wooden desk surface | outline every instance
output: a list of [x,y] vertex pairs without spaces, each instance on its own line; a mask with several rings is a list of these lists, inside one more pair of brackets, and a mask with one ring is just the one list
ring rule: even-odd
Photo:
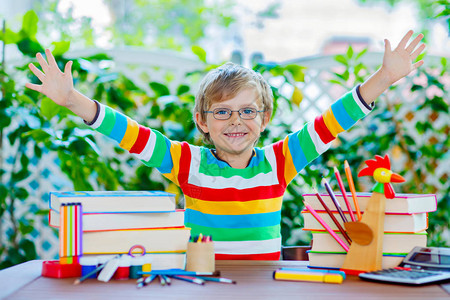
[[305,267],[307,262],[293,261],[218,261],[215,268],[221,271],[221,276],[238,281],[236,285],[208,282],[202,286],[176,280],[173,281],[171,286],[162,286],[157,282],[140,289],[136,288],[135,280],[113,281],[106,283],[91,279],[85,281],[79,285],[73,285],[74,278],[64,279],[53,279],[40,276],[41,272],[42,262],[37,260],[28,262],[0,271],[0,299],[135,299],[152,297],[154,299],[230,299],[234,300],[241,299],[344,299],[348,300],[353,299],[361,300],[372,299],[450,299],[450,295],[438,284],[416,287],[395,285],[362,281],[357,276],[348,276],[343,284],[333,284],[302,282],[288,282],[276,281],[272,279],[272,272],[279,267]]

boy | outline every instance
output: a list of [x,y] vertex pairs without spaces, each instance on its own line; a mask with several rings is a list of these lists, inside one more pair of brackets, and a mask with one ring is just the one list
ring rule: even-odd
[[272,111],[272,96],[270,88],[261,75],[239,66],[229,63],[208,73],[202,82],[196,98],[194,116],[197,127],[207,140],[215,146],[213,150],[170,140],[157,131],[141,126],[134,121],[114,110],[86,97],[74,89],[71,71],[72,61],[66,64],[64,74],[60,71],[50,51],[46,50],[47,62],[39,52],[36,57],[42,68],[42,72],[30,63],[29,68],[42,81],[41,85],[26,83],[27,87],[42,93],[58,104],[68,108],[96,130],[114,139],[125,149],[133,153],[147,165],[156,168],[165,176],[182,188],[186,201],[185,225],[192,228],[192,234],[213,235],[217,259],[246,259],[279,260],[281,247],[280,226],[282,198],[288,184],[306,165],[326,150],[338,133],[348,129],[358,120],[370,112],[374,100],[392,84],[423,64],[421,61],[413,63],[425,47],[424,43],[417,47],[424,35],[419,35],[407,45],[413,33],[409,31],[403,38],[396,49],[391,51],[389,40],[385,40],[385,51],[382,67],[367,80],[337,101],[320,116],[297,132],[290,134],[283,140],[263,148],[254,147],[262,131],[267,127]]

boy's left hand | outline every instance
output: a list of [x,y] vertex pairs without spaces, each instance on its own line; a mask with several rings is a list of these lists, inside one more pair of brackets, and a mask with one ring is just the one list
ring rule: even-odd
[[394,50],[391,50],[391,45],[389,40],[385,39],[385,51],[383,59],[382,69],[388,77],[391,85],[422,65],[423,65],[423,60],[413,63],[425,48],[425,44],[422,43],[418,48],[417,46],[423,38],[423,34],[420,34],[407,45],[408,42],[413,35],[413,31],[411,29],[402,39],[398,45]]

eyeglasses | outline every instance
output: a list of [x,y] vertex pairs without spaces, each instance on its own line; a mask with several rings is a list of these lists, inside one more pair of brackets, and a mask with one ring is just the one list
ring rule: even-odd
[[217,108],[212,111],[202,111],[205,113],[212,113],[214,118],[218,120],[228,120],[231,116],[233,111],[234,112],[238,112],[240,117],[241,118],[247,120],[255,119],[257,115],[258,112],[263,112],[266,110],[256,110],[258,109],[247,107],[249,108],[242,108],[238,110],[233,110],[226,108]]

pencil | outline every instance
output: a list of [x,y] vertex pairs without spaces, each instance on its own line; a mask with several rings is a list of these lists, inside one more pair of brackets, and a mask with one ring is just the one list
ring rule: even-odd
[[181,275],[170,275],[172,278],[193,283],[200,285],[204,285],[204,280],[194,277],[187,276]]
[[308,211],[310,211],[310,212],[316,219],[328,232],[340,245],[347,253],[349,250],[349,248],[342,240],[329,226],[317,213],[307,202],[303,202]]
[[169,276],[165,275],[159,275],[163,277],[166,282],[167,285],[171,285],[171,278],[170,280]]
[[343,221],[344,223],[348,222],[348,221],[345,216],[338,201],[335,196],[329,184],[325,178],[322,178],[322,183],[326,189],[332,200]]
[[352,222],[355,222],[356,220],[351,207],[350,203],[346,194],[346,192],[342,179],[338,170],[336,166],[334,166],[334,173],[336,177],[338,184],[344,199],[346,205],[351,218]]
[[314,191],[319,201],[322,205],[338,229],[349,244],[352,242],[350,238],[344,229],[331,211],[328,207],[325,202],[320,195],[318,191],[314,188]]
[[349,164],[347,160],[344,161],[345,171],[349,187],[351,192],[357,215],[358,221],[361,221],[362,217],[360,210],[358,201],[355,188],[354,182],[352,176],[351,170]]
[[225,283],[236,284],[236,281],[226,278],[207,277],[200,276],[195,276],[195,277],[205,281],[209,281],[216,282]]

